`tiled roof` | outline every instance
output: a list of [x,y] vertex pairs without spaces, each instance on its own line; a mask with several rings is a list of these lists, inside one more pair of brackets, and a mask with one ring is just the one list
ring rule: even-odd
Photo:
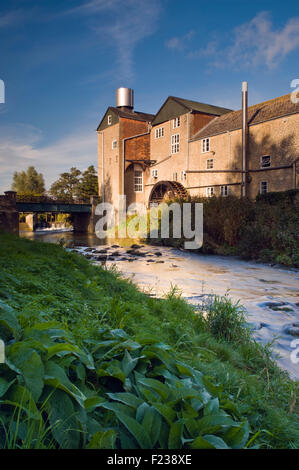
[[231,109],[216,106],[199,102],[185,99],[177,97],[172,96],[168,98],[171,98],[187,107],[188,109],[205,113],[219,116],[232,111]]
[[[290,94],[257,104],[248,108],[248,122],[250,126],[262,122],[292,114],[299,113],[299,103],[296,104],[292,103]],[[214,119],[191,138],[192,141],[201,139],[224,133],[228,131],[238,130],[242,128],[242,109],[225,114]]]
[[133,111],[128,110],[124,110],[116,107],[108,107],[121,117],[131,119],[148,122],[152,122],[154,118],[154,115],[146,113],[144,113],[132,110]]

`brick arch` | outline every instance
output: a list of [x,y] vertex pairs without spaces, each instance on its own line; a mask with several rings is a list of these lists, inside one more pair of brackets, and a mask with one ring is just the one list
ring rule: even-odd
[[188,198],[188,193],[184,186],[180,183],[175,181],[160,181],[155,184],[151,191],[149,198],[149,204],[154,203],[159,203],[163,201],[166,197],[170,199],[179,198]]

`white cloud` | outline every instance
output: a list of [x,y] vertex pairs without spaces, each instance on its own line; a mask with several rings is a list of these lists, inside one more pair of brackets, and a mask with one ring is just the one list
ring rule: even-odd
[[194,31],[189,31],[188,33],[183,36],[179,37],[174,37],[166,41],[165,44],[166,47],[172,50],[183,51],[187,46],[188,41],[190,41],[193,37],[195,33]]
[[[153,34],[155,30],[161,10],[160,0],[126,0],[126,3],[122,0],[92,0],[66,12],[69,15],[86,15],[90,22],[91,29],[101,38],[102,43],[116,51],[116,60],[118,67],[119,78],[126,81],[132,80],[133,76],[134,61],[133,57],[136,46],[145,38]],[[105,17],[102,16],[105,12]],[[103,25],[104,20],[106,24]]]
[[92,164],[97,168],[97,134],[93,131],[83,131],[69,135],[62,139],[48,146],[43,146],[40,144],[41,138],[41,132],[35,129],[22,126],[22,130],[23,138],[21,135],[17,136],[14,130],[9,136],[9,130],[5,129],[6,138],[3,134],[0,141],[0,191],[2,192],[10,188],[14,171],[22,171],[31,165],[35,166],[38,171],[43,173],[45,178],[48,189],[52,182],[57,179],[60,173],[67,171],[74,165],[82,171]]
[[227,45],[223,47],[224,37],[217,41],[210,41],[206,46],[194,51],[188,53],[188,58],[194,58],[205,57],[210,58],[210,65],[219,67],[234,66],[238,68],[255,67],[263,66],[270,69],[274,68],[288,56],[292,52],[299,48],[299,17],[290,18],[282,28],[275,29],[268,12],[260,12],[250,21],[235,28],[232,33],[232,40]]

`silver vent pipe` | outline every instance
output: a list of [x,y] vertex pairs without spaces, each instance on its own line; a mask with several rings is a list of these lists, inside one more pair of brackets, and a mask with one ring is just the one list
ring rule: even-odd
[[134,94],[133,90],[134,89],[121,87],[117,89],[116,94],[116,107],[121,108],[128,108],[132,110],[134,106]]
[[242,85],[242,197],[247,197],[247,190],[246,186],[247,182],[247,158],[248,136],[248,82],[243,82]]

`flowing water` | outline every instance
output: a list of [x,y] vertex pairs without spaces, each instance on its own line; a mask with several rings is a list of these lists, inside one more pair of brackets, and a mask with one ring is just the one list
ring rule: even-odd
[[[276,358],[280,366],[287,370],[293,378],[299,379],[299,359],[296,355],[295,348],[299,352],[299,271],[275,268],[266,265],[243,261],[235,258],[210,255],[203,255],[166,247],[144,246],[138,250],[143,256],[137,256],[128,252],[128,246],[132,241],[127,242],[127,247],[102,245],[97,237],[92,235],[76,236],[70,232],[63,233],[27,234],[25,236],[49,242],[56,242],[60,239],[71,241],[78,246],[78,251],[85,252],[86,247],[94,247],[98,252],[88,256],[108,256],[106,264],[109,266],[115,264],[125,277],[130,278],[143,290],[152,295],[160,297],[169,292],[172,287],[176,286],[187,301],[195,305],[201,304],[206,297],[212,294],[223,295],[227,294],[235,301],[239,301],[247,309],[248,321],[254,330],[254,337],[263,344],[274,341],[272,350],[280,356]],[[94,261],[96,265],[102,261]]]

